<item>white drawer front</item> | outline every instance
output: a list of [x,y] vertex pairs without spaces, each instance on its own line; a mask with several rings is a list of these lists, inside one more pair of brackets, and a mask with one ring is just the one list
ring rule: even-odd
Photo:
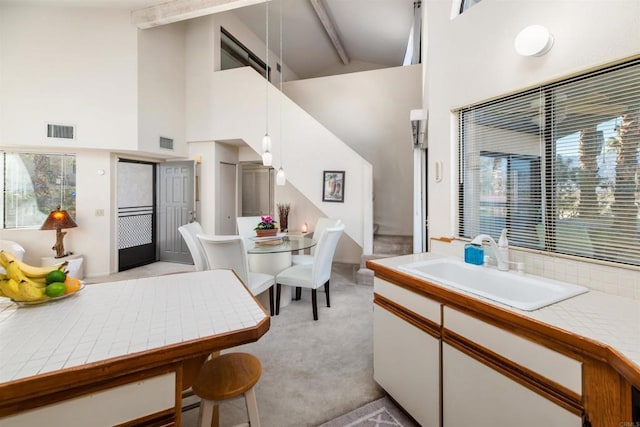
[[559,384],[580,395],[582,394],[582,366],[581,362],[511,333],[486,323],[448,307],[444,308],[444,322],[445,328],[465,337],[470,340],[486,348]]
[[387,298],[427,319],[432,321],[439,325],[441,324],[441,304],[403,288],[385,281],[376,277],[374,280],[374,291],[378,294]]
[[52,427],[85,426],[112,426],[171,408],[175,408],[175,373],[172,372],[158,376],[119,386],[109,389],[38,408],[0,419],[0,426],[7,427],[43,426]]

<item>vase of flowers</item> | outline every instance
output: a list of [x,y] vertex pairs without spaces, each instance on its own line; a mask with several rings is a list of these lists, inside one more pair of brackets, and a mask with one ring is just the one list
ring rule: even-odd
[[262,216],[261,220],[258,224],[254,229],[258,237],[265,237],[274,236],[277,234],[278,230],[272,216]]

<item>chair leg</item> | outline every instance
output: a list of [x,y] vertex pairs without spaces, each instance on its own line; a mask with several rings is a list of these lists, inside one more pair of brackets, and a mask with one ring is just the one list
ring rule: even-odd
[[274,290],[272,285],[269,289],[269,292],[270,316],[274,316]]
[[253,387],[244,393],[247,410],[249,418],[249,425],[252,427],[260,427],[260,421],[259,419],[257,402],[255,392],[255,387]]
[[326,296],[326,306],[329,307],[330,307],[330,293],[329,288],[330,282],[328,281],[324,284],[324,288]]
[[281,284],[278,283],[276,286],[276,301],[275,314],[278,315],[279,315],[280,306],[281,288]]
[[301,295],[302,289],[301,287],[296,287],[295,292],[296,290],[295,296],[296,298],[294,299],[299,300],[301,299]]
[[317,300],[317,291],[316,289],[312,289],[312,302],[313,316],[314,320],[318,320]]
[[214,410],[215,402],[213,401],[203,399],[200,405],[199,420],[198,424],[202,427],[210,427],[212,424],[214,414]]

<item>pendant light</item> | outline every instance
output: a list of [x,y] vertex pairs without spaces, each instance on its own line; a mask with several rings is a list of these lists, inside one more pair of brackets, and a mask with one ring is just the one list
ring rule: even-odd
[[280,166],[277,172],[276,177],[276,185],[280,186],[284,186],[286,183],[286,175],[284,170],[282,166],[282,154],[284,142],[284,136],[282,122],[282,106],[284,97],[283,86],[284,60],[283,62],[283,34],[282,11],[282,0],[280,0],[279,19],[280,17],[280,65],[281,63],[280,72],[280,90],[281,94],[280,103]]
[[269,99],[268,95],[269,89],[269,4],[270,0],[266,0],[265,5],[266,36],[265,40],[266,50],[265,77],[265,134],[262,140],[262,162],[264,166],[272,166],[271,142],[271,138],[269,134]]

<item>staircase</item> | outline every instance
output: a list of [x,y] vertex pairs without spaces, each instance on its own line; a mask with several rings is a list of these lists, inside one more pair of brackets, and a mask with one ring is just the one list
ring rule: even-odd
[[357,284],[373,286],[373,282],[374,272],[366,267],[366,261],[371,260],[409,254],[413,253],[413,240],[412,236],[374,235],[373,242],[373,254],[362,256],[359,268],[355,274],[355,281]]

